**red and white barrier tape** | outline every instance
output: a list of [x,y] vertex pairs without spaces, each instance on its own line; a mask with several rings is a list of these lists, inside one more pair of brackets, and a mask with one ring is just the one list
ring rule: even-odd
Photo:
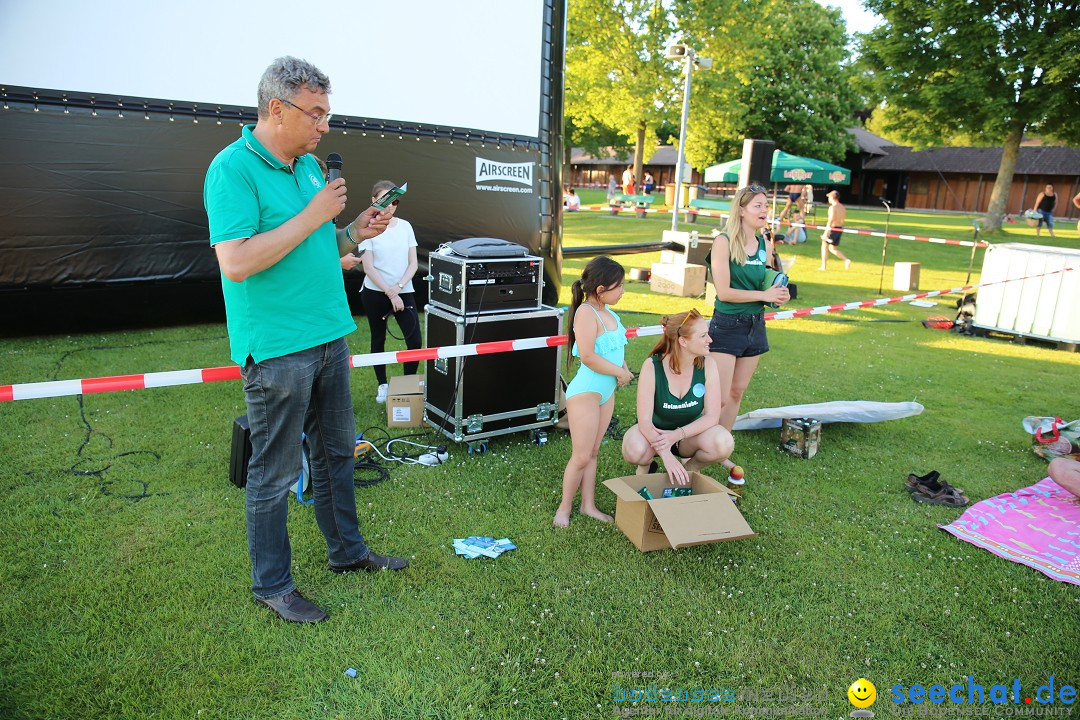
[[[0,402],[34,399],[215,382],[241,379],[240,366],[221,367],[30,383],[0,385]],[[359,367],[491,354],[567,345],[567,335],[553,336],[378,353],[350,356],[351,367]],[[779,320],[879,306],[967,291],[990,286],[1058,274],[1076,269],[1068,267],[1043,274],[947,289],[872,300],[845,303],[765,313],[765,320]],[[628,328],[625,335],[629,338],[663,334],[662,325]]]
[[765,320],[780,320],[842,311],[880,306],[957,293],[962,293],[972,290],[1000,284],[1049,276],[1075,270],[1071,267],[1066,267],[1059,270],[1020,278],[1015,278],[942,290],[932,291],[880,299],[845,303],[792,310],[771,312],[764,315]]
[[[964,241],[902,234],[888,233],[876,231],[842,228],[841,233],[867,235],[876,237],[900,239],[931,243],[983,248],[989,247],[989,243],[981,241]],[[824,226],[799,223],[793,223],[789,226],[825,230],[829,227]],[[778,226],[787,223],[777,223]]]
[[615,214],[622,212],[638,212],[662,214],[670,214],[675,211],[670,208],[662,208],[623,206],[595,205],[582,205],[579,210],[600,211],[610,211]]
[[[965,241],[931,237],[846,228],[841,228],[842,233],[864,235],[885,238],[899,239],[930,243],[983,248],[989,247],[989,243],[981,241]],[[634,208],[626,207],[618,208],[600,205],[582,206],[581,210],[613,210],[617,213],[621,211],[669,214],[673,212],[673,209]],[[690,209],[683,209],[689,214],[724,219],[730,214],[713,211]],[[794,223],[789,226],[810,229],[825,230],[829,226],[824,226],[801,223]],[[789,224],[777,222],[777,226]]]

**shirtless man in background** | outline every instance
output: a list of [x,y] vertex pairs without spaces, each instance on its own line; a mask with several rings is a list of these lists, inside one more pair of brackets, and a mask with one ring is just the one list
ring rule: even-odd
[[828,214],[827,227],[822,237],[821,254],[822,263],[818,270],[826,270],[828,253],[831,253],[845,262],[845,270],[850,268],[851,261],[839,250],[843,227],[846,216],[846,208],[839,200],[838,192],[834,190],[826,194],[830,206]]

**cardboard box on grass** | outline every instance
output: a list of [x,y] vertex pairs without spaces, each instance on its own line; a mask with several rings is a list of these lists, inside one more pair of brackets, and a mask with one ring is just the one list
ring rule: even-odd
[[[662,498],[663,489],[676,486],[671,484],[666,473],[627,476],[610,479],[602,483],[617,496],[615,523],[639,550],[646,552],[667,548],[676,548],[757,537],[731,499],[735,494],[715,480],[696,472],[690,472],[692,495],[684,497]],[[656,499],[647,501],[637,493],[644,485]]]
[[389,427],[421,427],[424,413],[424,378],[421,374],[390,377],[386,404],[387,412],[387,423]]
[[650,290],[657,293],[688,297],[695,297],[700,295],[705,291],[706,279],[706,266],[696,264],[675,264],[653,263],[651,267]]

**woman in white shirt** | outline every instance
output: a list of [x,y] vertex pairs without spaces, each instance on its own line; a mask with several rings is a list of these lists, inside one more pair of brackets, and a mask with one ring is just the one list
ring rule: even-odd
[[[358,244],[365,275],[361,296],[370,331],[370,353],[384,352],[388,316],[394,315],[408,349],[421,348],[422,339],[412,280],[417,268],[417,243],[411,223],[394,216],[384,233]],[[387,393],[386,365],[373,366],[378,382],[376,401],[385,404]],[[372,202],[395,185],[389,181],[379,181],[372,188]],[[416,374],[419,362],[404,363],[405,375]],[[388,209],[394,213],[399,203],[396,199]]]

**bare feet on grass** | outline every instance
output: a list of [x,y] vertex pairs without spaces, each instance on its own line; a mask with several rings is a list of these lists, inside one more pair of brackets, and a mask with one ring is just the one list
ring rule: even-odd
[[845,259],[845,270],[849,270],[851,265],[851,260],[849,259]]
[[560,508],[556,513],[553,520],[553,526],[561,528],[565,528],[569,527],[571,511],[567,510],[565,511]]
[[613,517],[595,508],[590,508],[588,509],[583,507],[578,511],[582,514],[593,518],[605,523],[609,523],[613,521]]

